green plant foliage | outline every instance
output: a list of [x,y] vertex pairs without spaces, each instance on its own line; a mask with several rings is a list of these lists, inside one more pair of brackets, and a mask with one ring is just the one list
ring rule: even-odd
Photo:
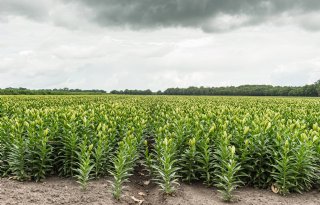
[[156,151],[156,158],[157,160],[154,166],[155,172],[156,170],[157,179],[156,181],[164,192],[167,194],[172,194],[175,190],[175,185],[178,185],[178,178],[177,174],[178,168],[176,165],[177,163],[177,159],[175,159],[175,146],[174,141],[170,138],[166,137],[162,140],[158,140],[156,143],[157,148]]
[[180,160],[181,167],[181,171],[183,179],[184,180],[190,183],[190,182],[198,179],[196,175],[197,175],[197,164],[199,160],[199,155],[197,149],[196,143],[196,139],[194,138],[193,138],[189,140],[188,145],[188,146],[185,151],[181,156],[181,162]]
[[313,141],[307,139],[307,135],[303,133],[299,139],[297,139],[297,142],[295,150],[293,154],[295,160],[294,165],[294,169],[296,170],[296,174],[294,182],[295,186],[294,187],[294,191],[299,192],[307,191],[311,189],[314,183],[317,179],[318,178],[317,173],[317,171],[319,167],[316,162],[316,154],[312,148],[312,145]]
[[76,173],[75,177],[77,178],[77,181],[81,186],[83,190],[86,190],[88,181],[91,179],[90,174],[94,166],[91,159],[90,158],[92,154],[92,150],[93,146],[92,144],[88,146],[86,142],[84,141],[80,146],[80,151],[78,152],[77,153],[79,159],[77,165],[78,163],[78,167],[79,168],[75,169]]
[[52,153],[52,148],[49,144],[49,142],[48,129],[47,129],[40,132],[38,133],[40,134],[38,137],[37,143],[33,152],[34,157],[33,164],[33,170],[34,176],[36,181],[39,181],[45,178],[48,173],[50,172],[52,165],[52,159],[50,158]]
[[28,145],[29,141],[28,138],[24,138],[23,135],[23,129],[22,124],[15,120],[15,124],[12,124],[11,129],[12,133],[11,133],[13,140],[12,144],[10,146],[10,150],[7,161],[8,161],[10,173],[18,180],[25,180],[30,178],[29,172],[28,159],[29,148]]
[[233,193],[235,189],[239,187],[243,183],[240,179],[240,170],[241,166],[237,161],[237,157],[235,154],[235,147],[229,145],[229,141],[230,137],[225,132],[218,145],[214,154],[215,158],[215,166],[214,164],[215,171],[214,171],[216,178],[215,183],[218,188],[218,190],[222,195],[223,200],[227,201],[231,201],[233,198]]
[[111,174],[113,178],[113,193],[115,198],[120,199],[124,184],[129,180],[131,175],[141,172],[141,167],[147,170],[149,179],[157,183],[164,193],[171,194],[178,188],[179,181],[198,182],[218,188],[225,200],[232,200],[237,187],[244,185],[267,189],[273,188],[273,191],[283,195],[296,192],[301,193],[320,186],[320,130],[319,126],[320,102],[317,98],[228,97],[178,96],[130,96],[115,95],[93,96],[0,96],[0,175],[23,181],[24,180],[41,181],[50,176],[74,177],[85,190],[89,179],[101,178]]
[[212,185],[213,181],[213,172],[214,168],[213,155],[212,147],[210,145],[210,140],[208,137],[204,137],[206,138],[201,139],[199,143],[199,150],[198,165],[197,167],[200,174],[200,178],[203,180],[204,184],[208,186]]
[[110,156],[111,150],[113,148],[110,147],[111,143],[108,139],[106,133],[107,135],[106,124],[102,125],[100,123],[97,129],[98,131],[96,140],[95,147],[92,154],[94,165],[94,169],[95,177],[97,178],[99,177],[107,174],[109,169],[111,165],[111,160]]
[[279,147],[279,153],[276,153],[276,162],[273,166],[275,169],[272,174],[273,178],[275,181],[275,185],[279,190],[280,193],[284,195],[288,194],[291,189],[295,186],[294,182],[295,180],[295,176],[298,174],[294,168],[294,160],[292,150],[289,149],[293,146],[290,144],[289,140],[279,142],[281,143],[281,147]]
[[129,135],[123,139],[124,140],[119,143],[119,148],[114,158],[113,159],[114,170],[110,172],[114,179],[113,186],[113,196],[117,199],[119,200],[121,196],[122,188],[124,182],[128,182],[128,179],[130,175],[131,177],[134,167],[134,166],[138,157],[137,146],[137,140],[131,135]]

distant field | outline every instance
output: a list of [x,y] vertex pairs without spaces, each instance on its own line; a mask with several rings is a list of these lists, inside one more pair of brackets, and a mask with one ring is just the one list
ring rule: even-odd
[[237,97],[199,97],[177,96],[133,96],[110,95],[106,96],[0,96],[0,175],[23,181],[28,180],[40,181],[50,176],[74,177],[83,189],[87,189],[87,184],[92,179],[111,175],[113,185],[112,190],[113,196],[117,199],[121,197],[123,183],[130,179],[130,175],[143,174],[154,182],[168,195],[176,191],[180,182],[189,183],[203,183],[208,186],[217,188],[224,200],[232,200],[234,190],[241,186],[247,186],[272,189],[273,192],[283,195],[293,192],[305,192],[320,185],[320,100],[316,98]]

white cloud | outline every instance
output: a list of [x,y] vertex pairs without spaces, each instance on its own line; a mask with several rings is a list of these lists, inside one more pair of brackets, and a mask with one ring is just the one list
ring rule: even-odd
[[[41,21],[25,12],[16,12],[6,17],[6,21],[0,21],[0,87],[12,87],[45,88],[64,87],[88,89],[95,88],[108,90],[117,89],[148,89],[157,90],[169,87],[206,86],[218,86],[248,84],[300,85],[313,82],[320,78],[320,62],[319,58],[320,48],[320,40],[318,30],[318,20],[319,16],[317,12],[299,13],[295,16],[284,14],[277,18],[269,18],[264,24],[245,26],[251,19],[245,15],[222,15],[207,22],[211,29],[226,31],[235,26],[239,29],[220,33],[206,33],[199,29],[191,27],[171,27],[154,29],[136,30],[102,27],[89,21],[86,15],[92,15],[92,11],[73,3],[62,4],[51,0],[49,4],[39,4],[42,10],[48,12],[36,14],[36,16],[47,16]],[[10,8],[16,11],[12,2]],[[28,6],[32,12],[32,3]]]
[[233,15],[221,13],[217,16],[215,16],[208,20],[202,27],[204,31],[211,32],[216,31],[220,32],[227,31],[244,26],[249,23],[250,23],[251,19],[248,15],[243,14],[237,15]]
[[314,59],[310,59],[299,61],[293,61],[293,62],[280,65],[274,70],[271,76],[274,83],[281,84],[285,81],[287,85],[297,84],[297,83],[301,85],[306,83],[310,84],[315,82],[315,81],[319,80],[320,74],[320,59],[318,58],[312,58]]

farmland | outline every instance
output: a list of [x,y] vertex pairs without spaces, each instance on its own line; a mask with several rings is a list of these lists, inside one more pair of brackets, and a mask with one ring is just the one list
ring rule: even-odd
[[0,98],[0,175],[20,181],[32,181],[41,182],[51,177],[70,178],[76,180],[83,191],[89,190],[94,179],[109,177],[112,185],[108,187],[114,198],[120,200],[124,193],[123,188],[133,176],[143,172],[165,195],[171,195],[177,192],[181,183],[188,184],[200,183],[218,190],[218,196],[227,201],[234,200],[235,190],[241,187],[253,187],[271,190],[280,195],[287,195],[291,193],[303,193],[319,187],[320,179],[320,100],[316,98],[228,97],[146,96],[4,96]]

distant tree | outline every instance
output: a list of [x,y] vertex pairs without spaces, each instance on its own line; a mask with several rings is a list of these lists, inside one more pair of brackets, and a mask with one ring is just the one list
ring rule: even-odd
[[315,89],[317,93],[317,94],[320,98],[320,79],[314,83]]
[[314,84],[310,85],[307,85],[303,86],[304,97],[305,96],[318,96],[317,89],[316,90],[316,85]]
[[8,87],[10,88],[0,89],[0,95],[66,95],[85,94],[89,94],[87,95],[96,94],[104,94],[107,92],[103,90],[91,90],[71,89],[66,89],[68,88],[60,89],[44,89],[34,90],[30,90],[26,88],[14,88]]

